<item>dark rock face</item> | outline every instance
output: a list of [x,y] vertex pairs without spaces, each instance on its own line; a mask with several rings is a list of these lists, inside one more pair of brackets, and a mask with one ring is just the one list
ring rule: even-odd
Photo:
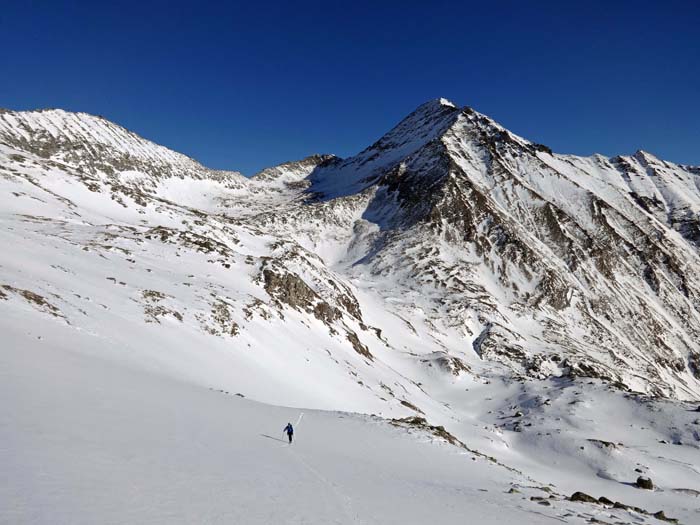
[[649,490],[653,490],[654,486],[652,481],[649,477],[641,476],[637,478],[636,483],[635,483],[638,488]]
[[[366,345],[362,343],[356,332],[341,324],[336,326],[343,317],[343,312],[338,308],[328,303],[302,279],[296,274],[288,273],[282,268],[276,270],[266,267],[262,271],[262,276],[265,289],[273,300],[281,304],[312,314],[328,326],[330,331],[334,333],[339,329],[344,330],[348,341],[356,352],[371,361],[375,359]],[[361,313],[355,298],[341,292],[338,301],[350,315],[356,318],[361,322]],[[332,287],[337,290],[336,284],[331,283]]]
[[652,516],[660,520],[665,521],[671,523],[678,523],[678,519],[671,518],[666,516],[664,512],[665,511],[659,511],[657,512],[652,514]]
[[296,275],[292,274],[277,274],[268,269],[264,269],[262,273],[264,280],[265,289],[271,297],[294,308],[314,314],[319,319],[329,324],[340,318],[341,314],[337,309],[331,306],[320,298],[303,280]]
[[366,345],[361,342],[355,332],[349,331],[346,336],[348,340],[351,344],[357,353],[373,361],[373,357]]
[[700,380],[700,353],[691,352],[688,358],[688,367],[691,372],[696,379]]
[[589,495],[579,491],[577,491],[570,496],[570,501],[574,501],[590,503],[598,503],[597,499]]

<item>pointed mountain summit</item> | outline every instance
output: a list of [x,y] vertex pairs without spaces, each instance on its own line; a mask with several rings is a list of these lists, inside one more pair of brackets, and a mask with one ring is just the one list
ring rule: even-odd
[[327,197],[335,197],[357,192],[376,181],[381,174],[395,166],[441,136],[455,121],[461,110],[445,99],[435,99],[421,105],[376,142],[357,155],[328,166],[314,175],[313,190]]
[[[598,378],[622,388],[671,397],[700,400],[700,170],[663,161],[645,152],[619,157],[560,155],[518,136],[469,107],[460,108],[443,98],[422,104],[368,148],[347,159],[321,154],[267,169],[247,179],[234,172],[216,172],[100,118],[54,110],[39,112],[4,112],[0,114],[0,161],[16,187],[6,195],[36,194],[38,201],[9,200],[18,216],[81,217],[94,224],[114,223],[135,225],[124,232],[123,249],[131,253],[137,240],[146,248],[154,242],[206,255],[206,263],[235,267],[242,281],[223,285],[209,282],[210,290],[230,290],[191,298],[198,311],[190,328],[208,333],[256,333],[261,323],[285,333],[313,325],[323,327],[317,346],[347,350],[376,367],[411,347],[405,358],[420,370],[422,355],[459,360],[466,368],[503,367],[511,377],[541,379],[554,376]],[[399,318],[410,336],[394,330]],[[222,329],[213,318],[236,324]],[[180,311],[173,305],[147,311]],[[103,206],[105,217],[91,215]]]
[[[368,148],[346,159],[320,154],[266,169],[250,178],[213,170],[99,117],[60,111],[0,112],[0,342],[2,427],[11,431],[1,448],[29,497],[18,508],[14,491],[8,492],[7,516],[67,517],[51,507],[60,486],[79,517],[85,506],[85,477],[61,452],[70,443],[73,456],[111,468],[131,444],[148,437],[141,470],[114,477],[118,485],[147,476],[146,505],[189,457],[200,479],[220,488],[223,473],[239,472],[225,488],[252,485],[240,458],[268,485],[267,501],[277,501],[280,491],[257,459],[271,457],[269,465],[285,464],[289,455],[268,438],[288,421],[301,421],[298,406],[308,411],[294,454],[311,451],[300,479],[310,502],[326,516],[357,523],[360,500],[368,522],[399,522],[392,507],[383,521],[364,500],[386,507],[358,473],[370,473],[392,501],[399,501],[394,478],[366,456],[366,443],[382,436],[385,451],[404,450],[387,461],[402,466],[407,493],[418,500],[404,515],[424,524],[438,516],[423,501],[443,501],[451,486],[457,502],[474,493],[472,509],[489,522],[503,522],[503,504],[514,512],[512,521],[540,523],[543,515],[576,523],[598,519],[626,523],[658,516],[695,523],[700,474],[689,467],[697,456],[700,384],[700,169],[663,161],[646,152],[613,157],[561,155],[517,136],[483,114],[441,99],[424,103]],[[195,441],[203,435],[198,416],[222,450],[203,464],[200,445],[183,455],[181,428],[193,429]],[[445,463],[420,491],[426,465],[410,463],[412,453],[428,453]],[[360,462],[339,479],[333,471],[347,463],[347,447],[330,439],[341,431]],[[134,430],[105,442],[101,418],[119,428],[129,420]],[[210,513],[214,520],[246,521],[249,508],[232,501],[237,514]],[[632,488],[637,469],[653,476],[654,492]],[[75,422],[97,428],[90,439],[75,439]],[[175,462],[161,461],[162,442],[174,442]],[[165,497],[156,517],[171,516],[172,497]],[[154,426],[143,405],[168,416]],[[223,428],[236,428],[236,455]],[[461,522],[465,512],[456,512],[442,522]],[[253,425],[235,425],[236,412]],[[319,506],[318,487],[330,487]],[[193,508],[193,521],[202,521],[201,508]],[[27,443],[17,455],[11,443]]]
[[[695,335],[700,333],[700,261],[697,248],[700,208],[697,173],[685,167],[660,161],[646,152],[610,159],[597,155],[588,158],[553,154],[549,148],[523,139],[471,108],[458,108],[438,100],[425,103],[367,149],[353,157],[314,169],[310,191],[317,192],[323,202],[336,202],[362,195],[361,227],[349,242],[356,250],[351,274],[367,271],[384,278],[388,291],[399,283],[404,290],[432,290],[441,299],[433,307],[435,323],[470,341],[480,357],[499,360],[532,375],[585,375],[668,396],[671,390],[682,396],[698,389],[700,348]],[[654,365],[645,364],[647,355],[655,355]],[[579,329],[587,332],[585,339],[573,335]]]

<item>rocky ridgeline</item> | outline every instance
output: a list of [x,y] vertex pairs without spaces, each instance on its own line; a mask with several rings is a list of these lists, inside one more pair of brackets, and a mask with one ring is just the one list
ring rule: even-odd
[[[548,147],[521,139],[479,112],[439,100],[425,103],[374,144],[348,160],[322,154],[264,170],[249,180],[234,172],[214,172],[183,155],[167,150],[99,117],[60,111],[0,112],[0,142],[13,150],[4,160],[4,176],[17,177],[29,162],[46,170],[59,167],[91,191],[108,193],[125,208],[153,209],[169,217],[169,225],[144,222],[130,236],[204,254],[216,265],[232,270],[243,258],[251,268],[251,282],[265,291],[267,301],[248,299],[244,307],[283,315],[290,308],[324,323],[331,337],[340,334],[356,352],[373,361],[372,345],[392,346],[382,335],[383,326],[363,313],[356,291],[364,289],[416,334],[438,334],[433,343],[448,369],[467,372],[470,359],[502,363],[519,381],[556,376],[600,378],[617,387],[662,396],[700,400],[700,189],[700,169],[664,162],[645,152],[611,158],[556,155]],[[234,319],[244,305],[215,299],[200,315],[211,334],[235,335],[246,329],[244,319]],[[161,305],[163,297],[143,297],[147,319],[153,322],[177,308]],[[210,181],[205,190],[174,191],[172,181]],[[254,254],[234,230],[263,239],[265,248]]]

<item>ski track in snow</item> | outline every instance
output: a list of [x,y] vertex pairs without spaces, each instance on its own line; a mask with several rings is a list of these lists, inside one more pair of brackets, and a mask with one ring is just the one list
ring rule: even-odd
[[298,460],[299,464],[319,480],[325,488],[330,488],[334,496],[339,503],[339,507],[342,508],[344,514],[350,523],[365,523],[359,519],[353,510],[353,505],[352,498],[345,494],[337,484],[323,476],[319,471],[310,465],[308,461],[296,453],[292,444],[289,448],[290,454]]

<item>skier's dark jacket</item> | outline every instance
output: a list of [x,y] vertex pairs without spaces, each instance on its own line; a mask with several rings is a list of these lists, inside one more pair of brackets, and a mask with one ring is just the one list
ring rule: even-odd
[[288,434],[293,434],[294,431],[292,426],[290,422],[284,429],[283,431],[287,433]]

